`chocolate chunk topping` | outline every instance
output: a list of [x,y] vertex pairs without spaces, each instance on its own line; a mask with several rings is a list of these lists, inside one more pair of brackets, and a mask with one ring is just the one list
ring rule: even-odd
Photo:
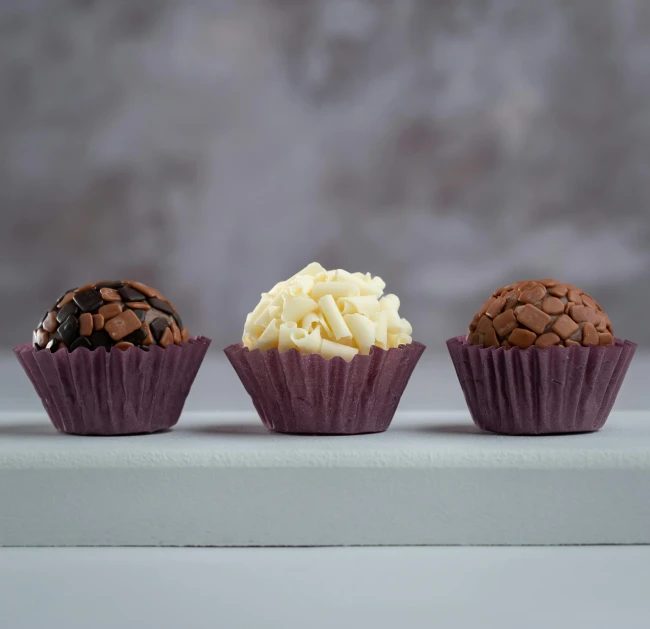
[[94,349],[95,348],[103,347],[110,348],[114,344],[112,340],[108,334],[103,330],[96,330],[90,335],[89,339]]
[[70,301],[57,312],[56,319],[59,324],[63,323],[69,316],[77,314],[78,310],[76,303]]
[[124,283],[121,281],[103,281],[96,283],[95,287],[99,289],[103,288],[107,288],[118,289],[124,286]]
[[546,288],[538,283],[535,287],[522,292],[519,299],[522,303],[529,304],[534,304],[540,301],[546,294]]
[[122,312],[122,304],[113,302],[105,305],[99,308],[98,313],[102,315],[106,321],[116,316]]
[[43,323],[48,316],[50,314],[51,310],[47,310],[44,315],[40,318],[38,323],[36,327],[40,327],[44,324]]
[[568,300],[575,303],[579,305],[582,305],[581,293],[582,292],[576,289],[569,289],[567,295]]
[[135,289],[130,286],[122,286],[118,291],[124,302],[128,302],[143,301],[147,299],[145,295],[139,291]]
[[560,343],[560,337],[555,334],[551,332],[540,335],[535,342],[535,345],[540,348],[543,349]]
[[144,310],[150,310],[151,306],[145,301],[142,301],[138,302],[127,302],[126,305],[128,307],[135,310],[137,309]]
[[106,330],[113,340],[118,341],[122,339],[133,332],[141,326],[141,322],[137,317],[132,310],[125,310],[125,311],[105,322],[104,329]]
[[[33,336],[34,347],[38,350],[46,348],[51,350],[66,349],[73,352],[77,347],[98,348],[112,348],[116,343],[126,347],[147,348],[156,343],[164,347],[170,344],[178,344],[189,339],[189,331],[182,326],[182,320],[173,305],[165,299],[159,291],[139,282],[110,280],[86,284],[80,288],[67,290],[41,318]],[[593,324],[599,323],[599,332],[608,332],[607,319],[603,318]]]
[[79,336],[69,347],[69,351],[71,352],[80,347],[84,347],[88,349],[93,349],[90,341],[87,337]]
[[67,346],[71,345],[78,335],[79,323],[77,319],[74,315],[69,315],[62,324],[58,326],[57,332],[61,339]]
[[57,307],[60,308],[69,303],[73,299],[74,295],[74,291],[69,291],[68,293],[64,295],[62,299],[57,303]]
[[563,339],[567,339],[579,330],[579,325],[567,315],[563,314],[552,324],[552,331]]
[[550,315],[559,315],[564,313],[565,304],[559,299],[557,297],[549,296],[542,301],[541,306],[541,310],[546,313]]
[[41,348],[45,348],[49,340],[50,336],[48,332],[42,328],[40,328],[35,331],[34,336],[34,343]]
[[84,313],[79,316],[79,332],[80,336],[85,337],[89,336],[93,330],[93,316],[89,313]]
[[154,340],[150,330],[149,324],[144,322],[143,327],[144,328],[146,333],[146,337],[144,341],[142,341],[142,346],[148,346],[153,344]]
[[103,300],[100,292],[94,289],[88,289],[84,291],[76,293],[74,297],[75,302],[83,312],[89,313],[96,310],[103,305]]
[[168,345],[173,344],[173,335],[170,328],[166,328],[162,335],[161,340],[160,338],[159,345],[165,349]]
[[47,344],[45,349],[49,349],[51,352],[55,352],[59,348],[61,344],[60,340],[55,338],[51,338]]
[[508,339],[510,343],[522,349],[526,349],[532,345],[535,341],[537,337],[534,332],[521,328],[516,328],[510,335],[509,339]]
[[163,297],[157,290],[150,287],[144,284],[139,282],[132,281],[128,283],[134,288],[142,293],[148,297]]
[[534,306],[527,303],[517,316],[518,321],[526,327],[538,334],[543,334],[546,327],[552,320],[551,316],[550,316]]
[[57,314],[56,311],[50,311],[45,318],[42,323],[42,327],[49,332],[53,332],[58,328],[58,323],[56,317]]
[[142,326],[130,334],[126,336],[123,340],[131,343],[135,345],[140,345],[146,339],[148,335],[146,329],[145,330]]
[[493,327],[493,323],[491,319],[485,314],[480,319],[477,327],[477,331],[482,334],[486,334]]
[[491,319],[493,319],[500,314],[505,306],[506,302],[505,297],[500,297],[494,301],[486,311],[486,315]]
[[496,333],[494,328],[490,328],[484,337],[484,342],[485,346],[490,347],[499,347],[499,341]]
[[172,305],[167,302],[157,298],[149,298],[148,301],[151,306],[163,312],[172,316],[175,320],[179,328],[183,327],[182,321],[179,315]]
[[152,321],[149,325],[152,336],[156,343],[159,343],[162,336],[165,330],[169,327],[169,323],[166,319],[162,317],[158,317]]
[[613,344],[614,342],[613,336],[610,333],[606,332],[602,332],[604,333],[599,333],[599,345],[604,346]]
[[133,310],[133,311],[141,322],[144,322],[147,314],[147,311],[143,309],[136,309],[138,310]]
[[582,346],[595,345],[599,345],[599,336],[597,331],[592,323],[588,322],[584,324],[582,332]]
[[113,288],[106,287],[100,289],[100,293],[102,298],[105,302],[117,302],[121,301],[121,296],[117,290]]
[[549,295],[561,298],[566,296],[568,291],[568,287],[563,284],[557,284],[557,285],[548,289]]
[[516,318],[512,309],[505,311],[494,319],[494,327],[497,333],[500,337],[505,338],[518,326]]
[[74,288],[67,290],[58,297],[53,306],[53,307],[49,309],[51,310],[57,307],[59,303],[63,301],[63,300],[68,294],[69,293],[74,293]]
[[594,345],[614,345],[614,336],[610,320],[597,301],[573,285],[548,278],[536,281],[523,281],[501,287],[485,302],[470,321],[467,343],[488,347],[499,346],[509,349],[514,346],[525,349],[534,344],[539,350],[553,346]]
[[115,348],[123,351],[133,347],[133,343],[125,341],[121,341],[114,346]]
[[148,303],[154,308],[169,315],[173,315],[174,310],[172,306],[168,303],[160,299],[156,298],[148,298]]

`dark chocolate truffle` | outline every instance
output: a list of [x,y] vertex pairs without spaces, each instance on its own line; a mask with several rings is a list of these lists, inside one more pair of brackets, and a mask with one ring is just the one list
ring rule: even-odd
[[180,334],[162,336],[165,330],[181,321],[180,317],[174,308],[158,291],[139,282],[114,280],[91,283],[63,293],[42,318],[33,336],[35,348],[53,351],[64,349],[71,351],[84,347],[88,349],[106,348],[126,349],[134,347],[147,351],[151,344],[164,346],[189,340],[188,328],[183,328]]

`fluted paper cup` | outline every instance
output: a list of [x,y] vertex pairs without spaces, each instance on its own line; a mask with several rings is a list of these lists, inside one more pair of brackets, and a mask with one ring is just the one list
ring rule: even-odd
[[62,432],[83,435],[118,435],[154,432],[170,428],[177,423],[188,394],[211,341],[202,336],[179,345],[154,346],[147,352],[131,347],[127,351],[79,348],[72,352],[62,350],[52,353],[46,350],[36,350],[28,344],[15,347],[14,352],[38,394],[55,428]]
[[357,355],[349,363],[338,356],[328,360],[317,354],[302,355],[295,348],[281,354],[275,348],[262,353],[258,350],[250,351],[240,343],[228,347],[224,351],[241,380],[265,426],[271,430],[283,433],[341,435],[383,432],[388,428],[412,373],[425,348],[421,343],[415,343],[385,350],[373,346],[369,355]]
[[483,430],[510,435],[532,435],[591,432],[601,429],[613,406],[637,346],[629,341],[616,339],[614,345],[607,346],[531,348],[524,350],[476,346],[468,344],[463,336],[447,340],[448,349],[474,423]]

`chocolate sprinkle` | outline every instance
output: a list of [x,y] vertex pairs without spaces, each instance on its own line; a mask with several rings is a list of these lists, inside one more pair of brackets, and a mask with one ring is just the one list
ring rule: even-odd
[[64,306],[60,309],[56,317],[57,322],[60,324],[64,322],[68,317],[72,315],[76,315],[78,311],[76,303],[74,301],[70,301]]
[[50,310],[54,310],[55,309],[57,304],[69,293],[75,290],[75,288],[72,288],[67,290],[59,296],[59,297],[54,303]]
[[85,347],[92,350],[93,346],[87,337],[79,337],[70,345],[69,350],[71,352],[80,347]]
[[606,346],[615,344],[611,320],[594,299],[575,286],[549,278],[517,282],[497,289],[476,314],[470,323],[467,339],[469,344],[487,347],[504,347],[507,351],[515,347],[526,351],[530,346],[542,350],[552,347],[569,347],[579,344],[585,347],[592,345]]
[[167,327],[169,327],[169,323],[167,319],[162,317],[158,317],[149,324],[152,336],[157,344],[158,343],[164,332]]
[[97,348],[102,347],[110,348],[114,343],[108,334],[108,333],[103,330],[96,330],[91,333],[90,337],[88,337],[93,348]]
[[36,328],[41,327],[43,323],[49,314],[51,310],[49,310],[45,312],[45,313],[40,319],[36,327]]
[[118,289],[123,287],[124,285],[125,284],[121,281],[104,281],[96,284],[96,288],[98,289],[105,288],[109,288]]
[[145,329],[141,327],[136,330],[122,339],[124,341],[132,343],[135,345],[141,344],[147,337],[147,333]]
[[141,322],[144,322],[148,311],[141,309],[134,309],[133,311]]
[[[89,283],[80,288],[67,290],[41,318],[34,332],[34,346],[36,350],[47,348],[53,352],[63,348],[73,351],[79,347],[85,347],[92,350],[102,347],[109,349],[115,346],[118,340],[122,343],[122,349],[136,347],[148,352],[152,343],[165,347],[173,343],[177,344],[181,342],[176,325],[182,328],[182,320],[172,305],[156,290],[138,282],[107,280],[101,282]],[[128,324],[115,331],[117,321],[113,321],[103,310],[112,307],[120,312],[115,313],[115,319]],[[112,300],[107,303],[99,289],[110,289]],[[100,314],[104,316],[104,329],[96,330]],[[117,332],[125,334],[124,338],[112,339],[111,334],[117,338]],[[62,300],[66,302],[59,308]],[[90,319],[93,324],[91,330]],[[174,329],[177,333],[172,335]]]
[[157,298],[149,298],[147,300],[152,307],[169,315],[173,315],[174,310],[170,304]]
[[119,287],[118,291],[124,302],[144,301],[147,299],[145,295],[139,291],[129,286],[124,286],[120,288]]
[[183,324],[182,320],[179,315],[176,311],[169,303],[157,298],[149,298],[147,300],[152,307],[172,316],[175,320],[179,328],[181,329],[183,328]]
[[77,293],[73,298],[74,302],[78,305],[83,312],[89,313],[101,307],[104,303],[103,299],[100,293],[94,289],[90,289],[81,293]]
[[78,335],[79,324],[77,319],[74,315],[70,315],[65,320],[58,328],[57,332],[66,345],[70,346],[77,337]]

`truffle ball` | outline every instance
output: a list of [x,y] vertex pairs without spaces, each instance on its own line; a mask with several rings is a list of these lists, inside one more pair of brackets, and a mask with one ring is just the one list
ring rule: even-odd
[[614,343],[614,335],[610,319],[595,300],[575,285],[550,279],[517,282],[497,289],[476,314],[470,323],[467,340],[470,344],[488,347],[503,347],[509,349],[515,346],[524,349],[533,346],[542,349],[552,346],[593,345],[610,345]]
[[148,352],[150,345],[159,345],[164,348],[171,344],[176,344],[189,339],[189,334],[175,308],[156,290],[139,282],[125,281],[100,281],[66,291],[50,308],[42,318],[33,334],[34,349],[48,349],[52,352],[63,349],[71,351],[83,346],[91,350],[99,348],[116,348],[122,350],[135,347]]

